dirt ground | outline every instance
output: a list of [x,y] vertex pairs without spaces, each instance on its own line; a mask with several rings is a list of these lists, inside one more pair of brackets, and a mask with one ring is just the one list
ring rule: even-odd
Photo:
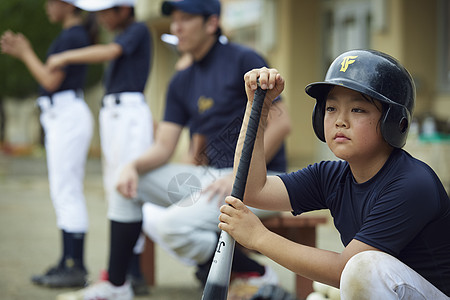
[[[33,285],[29,279],[31,275],[40,273],[56,262],[60,254],[60,232],[56,229],[54,212],[49,196],[45,159],[40,155],[36,157],[11,157],[0,154],[0,299],[9,300],[44,300],[55,299],[57,295],[71,289],[49,289]],[[103,195],[100,160],[90,159],[87,165],[85,188],[89,215],[90,229],[86,243],[86,264],[90,272],[91,279],[95,281],[100,271],[105,268],[108,256],[107,248],[108,228],[106,217],[106,205]],[[151,295],[144,297],[136,297],[136,299],[200,299],[202,292],[194,278],[192,267],[187,267],[175,261],[157,249],[157,287],[151,289]]]

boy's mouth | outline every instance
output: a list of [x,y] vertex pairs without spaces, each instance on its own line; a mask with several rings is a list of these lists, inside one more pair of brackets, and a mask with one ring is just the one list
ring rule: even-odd
[[347,136],[342,133],[339,132],[335,134],[334,140],[337,141],[343,141],[350,140]]

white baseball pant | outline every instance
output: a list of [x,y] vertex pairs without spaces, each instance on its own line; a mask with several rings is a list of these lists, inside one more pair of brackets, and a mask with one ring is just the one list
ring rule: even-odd
[[378,251],[364,251],[353,256],[347,263],[341,275],[340,292],[342,300],[349,300],[353,299],[362,300],[366,299],[375,300],[396,300],[400,299],[417,300],[449,300],[450,298],[444,294],[429,282],[416,272],[396,258],[384,252]]
[[124,93],[106,95],[102,101],[102,106],[99,116],[101,145],[102,149],[104,189],[109,202],[111,191],[115,189],[115,185],[121,170],[123,166],[139,156],[148,149],[153,141],[153,125],[152,116],[143,94],[138,92],[128,92]]
[[84,194],[84,185],[85,165],[93,131],[93,117],[81,94],[71,90],[56,93],[51,97],[38,97],[37,102],[41,110],[40,121],[45,133],[45,145],[47,160],[50,194],[55,210],[58,228],[70,233],[85,233],[88,228],[88,217]]

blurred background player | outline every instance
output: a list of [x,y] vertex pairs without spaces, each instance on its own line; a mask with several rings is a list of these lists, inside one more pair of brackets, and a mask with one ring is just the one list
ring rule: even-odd
[[[233,182],[232,167],[237,138],[246,104],[246,98],[243,80],[244,73],[255,67],[267,65],[264,59],[253,50],[233,43],[221,41],[220,14],[220,2],[216,0],[185,0],[181,1],[164,1],[162,8],[163,14],[171,17],[171,31],[178,39],[177,49],[181,53],[188,54],[192,60],[188,66],[175,74],[170,83],[167,94],[164,120],[158,124],[155,142],[149,150],[124,168],[117,187],[122,195],[116,202],[128,206],[116,211],[121,214],[131,211],[132,202],[125,198],[135,198],[153,203],[158,210],[148,211],[149,204],[144,206],[144,229],[149,236],[159,235],[158,241],[184,262],[190,262],[197,267],[196,277],[204,284],[218,240],[218,206],[231,191]],[[290,129],[290,119],[282,101],[277,101],[271,112],[271,120],[266,131],[268,144],[266,161],[270,171],[276,173],[286,171],[284,140]],[[274,271],[252,259],[236,247],[233,275],[237,282],[255,285],[267,283],[276,284],[278,280]],[[168,163],[179,141],[179,137],[184,127],[189,128],[191,139],[191,164],[174,164]],[[180,184],[179,191],[168,189],[169,184],[177,179]],[[141,211],[135,207],[133,219],[141,220]],[[153,223],[155,229],[146,226]]]
[[[50,192],[57,219],[57,227],[62,231],[62,255],[59,262],[42,275],[36,275],[32,277],[32,282],[39,285],[51,287],[73,287],[85,285],[87,272],[84,263],[84,247],[85,235],[88,230],[88,217],[83,190],[83,184],[86,161],[93,131],[93,122],[92,115],[83,97],[83,89],[88,66],[81,64],[69,64],[59,70],[51,70],[38,58],[29,42],[23,34],[6,31],[1,38],[2,52],[10,55],[22,61],[39,84],[40,88],[40,97],[36,100],[41,111],[40,121],[44,130]],[[62,31],[54,40],[48,49],[47,56],[68,50],[87,46],[96,41],[96,27],[91,18],[83,19],[80,9],[75,6],[73,0],[47,0],[45,7],[50,23],[62,23]]]
[[[72,63],[99,63],[109,61],[109,65],[104,75],[105,95],[102,100],[99,118],[101,143],[102,149],[104,185],[108,202],[108,216],[110,220],[110,236],[109,259],[107,274],[100,283],[92,286],[87,294],[82,296],[88,299],[110,299],[112,294],[122,293],[124,298],[133,298],[132,288],[135,279],[139,280],[138,284],[145,290],[136,291],[140,294],[146,292],[146,284],[140,273],[138,256],[131,256],[128,247],[130,240],[135,245],[141,230],[141,221],[129,222],[127,218],[120,219],[111,218],[111,214],[115,209],[114,200],[111,199],[118,173],[122,166],[137,157],[152,144],[153,136],[153,123],[150,110],[145,100],[143,92],[151,69],[150,64],[152,53],[152,40],[148,29],[144,23],[135,21],[134,8],[135,0],[87,0],[77,2],[78,6],[87,11],[95,11],[99,22],[103,26],[109,31],[116,33],[114,41],[107,44],[99,44],[76,50],[66,52],[50,57],[48,63],[50,69],[58,69]],[[134,277],[127,281],[127,271],[132,264]]]

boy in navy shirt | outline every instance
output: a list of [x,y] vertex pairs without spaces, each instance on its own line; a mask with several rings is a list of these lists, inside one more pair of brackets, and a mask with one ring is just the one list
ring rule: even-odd
[[[317,100],[313,115],[313,127],[318,138],[327,143],[332,152],[343,161],[324,161],[290,174],[266,177],[265,165],[260,163],[264,149],[264,135],[259,133],[255,146],[244,198],[245,204],[264,209],[290,211],[295,215],[319,209],[329,209],[345,247],[341,254],[294,243],[267,230],[255,216],[237,198],[229,197],[225,201],[231,205],[222,206],[219,227],[229,233],[240,243],[263,254],[299,275],[340,288],[341,299],[450,299],[450,236],[445,230],[450,227],[450,201],[440,180],[430,167],[401,149],[405,143],[415,101],[415,85],[408,71],[389,55],[373,50],[353,50],[342,54],[331,64],[324,82],[312,83],[306,87],[306,92]],[[269,108],[271,101],[281,93],[285,82],[277,70],[262,68],[247,73],[245,79],[249,102],[253,99],[257,77],[263,89],[268,89],[265,104]],[[266,124],[266,115],[261,116],[261,129]],[[242,144],[238,143],[237,158],[242,150]],[[247,110],[245,124],[249,114]]]

